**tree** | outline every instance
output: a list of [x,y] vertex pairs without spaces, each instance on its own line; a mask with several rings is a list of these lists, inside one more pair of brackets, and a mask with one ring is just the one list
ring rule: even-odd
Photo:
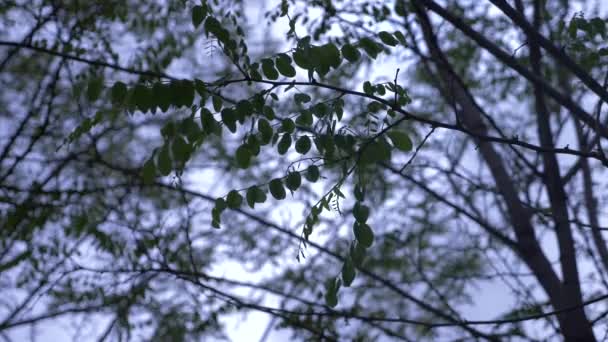
[[[296,340],[542,340],[593,341],[605,332],[608,292],[608,249],[605,239],[603,180],[608,162],[601,144],[608,134],[603,102],[608,100],[606,25],[600,2],[523,0],[449,1],[280,0],[270,4],[264,16],[252,15],[260,3],[238,0],[145,2],[124,0],[90,2],[74,1],[9,2],[1,5],[0,105],[3,109],[0,151],[0,265],[2,292],[8,294],[1,307],[0,330],[7,339],[21,329],[63,321],[90,329],[92,338],[119,340],[193,340],[226,338],[225,318],[238,313],[261,312],[272,317],[264,336],[272,329],[286,329]],[[508,288],[504,307],[479,300],[477,288],[499,285]],[[470,320],[463,310],[472,304],[495,315],[485,320]]]

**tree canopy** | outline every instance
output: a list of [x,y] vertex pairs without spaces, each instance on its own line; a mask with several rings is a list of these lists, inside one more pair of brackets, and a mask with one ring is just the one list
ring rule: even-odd
[[86,340],[171,341],[229,340],[228,321],[239,315],[257,313],[267,318],[257,331],[263,342],[278,332],[297,341],[542,340],[595,341],[605,336],[608,319],[607,158],[603,145],[608,137],[608,69],[607,19],[603,1],[485,0],[346,0],[8,1],[0,4],[0,276],[0,336],[12,341],[26,335],[48,339],[55,324],[66,324],[63,335]]

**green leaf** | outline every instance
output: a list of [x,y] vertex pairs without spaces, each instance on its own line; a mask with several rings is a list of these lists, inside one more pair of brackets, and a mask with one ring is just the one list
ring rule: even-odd
[[283,156],[289,149],[292,143],[292,140],[290,134],[285,133],[281,138],[277,146],[278,153]]
[[173,140],[172,144],[172,148],[173,156],[176,162],[185,163],[189,159],[192,148],[180,135]]
[[229,32],[223,28],[221,24],[216,18],[209,16],[205,21],[204,27],[206,32],[209,34],[210,33],[217,37],[219,40],[225,44],[229,39]]
[[236,122],[237,119],[236,114],[234,110],[230,108],[225,108],[221,111],[221,115],[222,121],[226,126],[232,133],[235,133],[237,129]]
[[[275,114],[273,108],[269,106],[263,106],[263,110],[262,111],[265,117],[269,120],[274,120],[275,118]],[[270,93],[273,94],[275,93]]]
[[309,137],[307,136],[302,136],[296,141],[295,148],[296,152],[301,153],[299,154],[304,154],[308,153],[311,147],[311,141]]
[[570,37],[570,38],[575,39],[577,36],[577,32],[578,28],[577,25],[577,21],[578,20],[574,19],[572,20],[571,20],[569,25],[568,30]]
[[367,248],[371,247],[374,241],[374,234],[370,226],[364,223],[355,222],[353,226],[354,233],[355,237],[358,242],[362,247]]
[[378,46],[378,44],[370,38],[364,37],[359,41],[359,45],[363,48],[367,55],[373,59],[375,59],[377,56],[382,50],[382,48]]
[[190,143],[193,143],[200,140],[202,137],[202,132],[200,128],[196,123],[192,117],[188,117],[181,121],[180,128],[180,132],[185,135]]
[[312,113],[308,110],[301,110],[300,114],[296,120],[297,125],[309,127],[313,124],[313,118]]
[[249,148],[245,145],[240,145],[237,149],[235,153],[236,163],[237,161],[237,166],[243,169],[247,169],[250,165],[252,156],[252,154]]
[[325,103],[318,103],[311,108],[311,109],[314,115],[318,118],[322,118],[329,114],[330,113],[329,108]]
[[307,103],[311,101],[311,97],[307,94],[303,93],[296,93],[294,96],[294,101],[299,104],[303,103]]
[[366,206],[361,204],[360,202],[356,202],[353,208],[353,215],[355,218],[357,222],[364,223],[366,222],[369,216],[369,207]]
[[343,267],[341,272],[342,276],[343,283],[345,287],[349,287],[351,285],[355,278],[356,273],[355,268],[353,262],[351,258],[347,257],[344,262]]
[[258,120],[258,130],[260,134],[262,144],[266,145],[267,144],[272,140],[273,132],[274,134],[273,129],[269,122],[265,119],[262,118]]
[[354,191],[355,199],[360,202],[364,201],[365,197],[365,191],[363,187],[361,185],[357,184],[356,186],[355,184]]
[[262,190],[255,186],[251,186],[247,191],[246,195],[246,199],[248,204],[252,209],[254,208],[256,203],[264,203],[266,200],[266,194]]
[[403,33],[399,31],[396,31],[393,33],[396,38],[402,45],[406,46],[407,44],[406,39]]
[[354,46],[350,44],[345,44],[342,48],[341,50],[342,54],[347,60],[351,62],[355,62],[359,59],[361,55],[357,48]]
[[407,151],[405,152],[412,150],[413,145],[412,142],[407,134],[403,132],[397,131],[389,131],[387,134],[396,148],[402,151]]
[[360,155],[359,162],[362,164],[371,164],[385,161],[390,160],[391,156],[391,148],[389,144],[383,139],[379,139],[379,141],[373,141],[362,147],[362,151],[360,151]]
[[310,165],[308,168],[306,173],[305,176],[307,180],[314,183],[315,182],[319,179],[320,175],[320,173],[319,168],[315,165]]
[[311,62],[310,53],[305,51],[305,50],[300,48],[295,51],[292,56],[295,63],[297,65],[301,68],[307,70],[313,69],[314,67],[313,63]]
[[341,63],[340,50],[332,43],[328,43],[319,47],[319,51],[321,52],[321,59],[322,63],[335,69],[337,69]]
[[282,120],[282,130],[285,132],[290,134],[294,132],[296,127],[294,121],[291,119],[287,118],[287,119]]
[[119,104],[123,104],[126,98],[128,89],[125,83],[118,81],[113,86],[111,90],[111,95],[112,103],[119,105]]
[[374,89],[373,87],[369,81],[365,81],[363,85],[363,90],[365,94],[369,95],[373,95],[374,93]]
[[228,194],[226,198],[226,203],[228,208],[235,209],[239,208],[242,204],[243,198],[239,193],[239,192],[235,190],[231,190]]
[[198,27],[202,22],[203,21],[205,16],[206,16],[206,12],[205,8],[202,7],[204,6],[194,6],[192,10],[192,23],[195,28],[199,28]]
[[391,46],[395,46],[399,43],[398,42],[393,35],[386,31],[382,31],[378,33],[378,35],[381,41],[385,44]]
[[403,17],[407,16],[407,14],[405,6],[405,1],[399,0],[397,1],[395,1],[395,13],[399,16]]
[[199,79],[195,79],[194,84],[195,89],[196,91],[203,100],[203,104],[206,97],[208,95],[208,91],[204,82]]
[[162,136],[166,139],[174,137],[177,133],[176,124],[172,121],[168,121],[161,129],[160,131]]
[[224,211],[227,207],[226,201],[222,198],[220,197],[215,200],[215,208],[220,212]]
[[325,297],[325,301],[326,305],[332,308],[336,307],[338,303],[337,294],[335,293],[326,293],[324,299]]
[[265,76],[270,80],[274,80],[278,79],[279,75],[276,69],[275,68],[274,63],[272,59],[264,59],[260,62],[262,62],[262,70]]
[[172,163],[169,151],[169,147],[166,143],[160,151],[157,158],[157,168],[161,175],[166,176],[171,172],[172,167]]
[[365,257],[366,251],[366,247],[365,247],[360,243],[356,241],[355,241],[351,244],[350,249],[350,253],[349,255],[354,265],[358,267],[362,266]]
[[291,65],[292,60],[291,59],[288,55],[283,53],[284,54],[279,54],[277,59],[275,63],[278,70],[281,74],[287,77],[292,77],[296,76],[296,72],[295,68]]
[[241,122],[246,118],[253,114],[254,110],[254,109],[250,101],[245,100],[241,100],[236,104],[235,109],[238,118]]
[[338,301],[337,295],[340,287],[341,283],[340,279],[332,278],[326,282],[325,286],[326,290],[325,295],[325,301],[326,305],[333,308],[337,305]]
[[171,82],[171,92],[172,90],[174,104],[179,107],[189,107],[192,105],[195,95],[194,83],[189,80],[179,80]]
[[152,105],[152,93],[149,88],[142,84],[137,84],[133,89],[133,100],[135,105],[137,109],[144,113],[148,111]]
[[280,179],[274,179],[269,182],[269,190],[271,194],[275,199],[280,200],[285,199],[286,197],[286,192]]
[[155,104],[164,112],[168,110],[172,103],[172,96],[170,87],[160,82],[156,82],[153,86],[152,91],[152,96]]
[[204,132],[208,134],[215,133],[220,129],[219,124],[215,119],[213,115],[207,108],[204,107],[200,109],[200,116],[202,128]]
[[260,143],[256,135],[249,135],[246,144],[247,146],[253,156],[257,156],[259,154],[260,150]]
[[87,99],[92,102],[98,99],[100,96],[103,89],[103,78],[101,77],[94,77],[89,80],[87,88]]
[[213,95],[212,98],[212,104],[215,112],[220,112],[220,111],[222,108],[223,101],[222,98],[216,95]]
[[144,164],[141,171],[142,175],[143,181],[146,184],[152,184],[154,181],[156,174],[156,167],[154,163],[153,158],[149,158]]
[[288,174],[285,180],[286,187],[293,192],[294,191],[295,191],[300,187],[301,183],[301,176],[300,172],[294,171],[289,173]]

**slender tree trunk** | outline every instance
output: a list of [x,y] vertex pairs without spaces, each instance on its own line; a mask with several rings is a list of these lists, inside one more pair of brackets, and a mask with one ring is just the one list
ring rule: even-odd
[[[516,238],[518,255],[531,270],[549,298],[552,305],[556,310],[577,307],[557,316],[562,333],[567,341],[595,341],[591,325],[581,305],[582,301],[573,237],[570,228],[565,194],[559,174],[558,164],[554,154],[545,154],[546,182],[555,216],[557,237],[560,249],[560,259],[564,281],[560,280],[540,245],[536,237],[529,210],[522,206],[515,184],[508,173],[501,156],[490,142],[477,139],[477,143],[481,154],[487,165],[504,200]],[[451,97],[448,101],[453,100],[458,106],[458,120],[467,128],[481,135],[486,135],[488,129],[483,120],[483,112],[459,77],[454,72],[438,44],[429,19],[424,8],[415,0],[414,3],[427,46],[437,68],[438,73]],[[546,120],[538,125],[542,142],[547,147],[553,147],[550,129],[547,117],[540,116],[539,121]],[[546,104],[542,100],[537,104],[537,110]],[[534,89],[541,92],[541,96],[543,89]]]

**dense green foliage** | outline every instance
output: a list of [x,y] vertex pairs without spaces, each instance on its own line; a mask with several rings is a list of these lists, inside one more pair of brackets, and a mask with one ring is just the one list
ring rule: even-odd
[[[590,1],[465,1],[283,0],[271,2],[236,0],[124,1],[68,1],[11,1],[0,5],[0,109],[0,257],[0,288],[7,298],[0,311],[0,331],[13,338],[32,326],[43,327],[59,320],[90,330],[94,339],[168,341],[226,339],[226,326],[236,313],[260,312],[271,317],[267,329],[284,329],[297,340],[536,340],[541,339],[592,340],[606,323],[608,251],[603,234],[607,159],[601,146],[608,133],[603,101],[608,101],[606,66],[608,60],[607,23],[599,7]],[[501,297],[496,304],[480,298],[479,288]]]

